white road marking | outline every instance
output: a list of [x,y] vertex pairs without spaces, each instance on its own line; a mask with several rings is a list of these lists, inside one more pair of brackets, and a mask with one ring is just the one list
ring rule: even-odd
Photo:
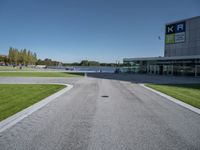
[[200,114],[200,109],[197,108],[183,102],[177,99],[163,93],[158,91],[146,86],[143,84],[138,84],[141,86],[159,95],[177,104],[182,106],[183,107],[184,107],[198,114]]

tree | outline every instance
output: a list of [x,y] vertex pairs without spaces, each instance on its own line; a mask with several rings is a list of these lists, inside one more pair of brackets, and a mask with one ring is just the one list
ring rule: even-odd
[[90,61],[88,62],[89,66],[100,66],[100,63],[96,61]]
[[10,47],[9,49],[9,53],[8,57],[9,61],[10,64],[14,64],[18,65],[16,64],[30,65],[34,65],[37,61],[37,57],[36,53],[32,53],[29,49],[28,52],[26,49],[22,49],[19,51],[18,49]]
[[11,64],[13,64],[14,60],[14,55],[13,50],[14,50],[11,46],[9,49],[9,55],[8,56],[10,65]]
[[19,57],[18,59],[19,55],[18,51],[15,47],[14,49],[13,47],[12,54],[13,63],[17,65],[18,63]]
[[37,54],[35,52],[32,57],[33,57],[33,64],[36,64],[37,60]]
[[99,66],[101,64],[99,62],[95,61],[82,60],[80,63],[81,66]]
[[80,63],[81,66],[89,66],[89,64],[88,60],[82,60]]
[[27,50],[26,49],[22,49],[22,61],[23,65],[27,65],[28,58],[27,55]]
[[21,50],[19,51],[18,52],[18,64],[23,64],[23,59],[24,59],[23,55],[23,51]]

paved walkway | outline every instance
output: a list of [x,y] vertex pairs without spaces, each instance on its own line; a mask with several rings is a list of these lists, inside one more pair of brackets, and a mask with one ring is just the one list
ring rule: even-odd
[[10,150],[14,149],[21,150],[25,150],[29,149],[34,150],[105,150],[173,150],[183,150],[200,149],[200,115],[190,111],[168,100],[145,89],[132,81],[132,82],[123,81],[119,79],[116,80],[106,79],[106,77],[96,78],[85,77],[83,78],[10,78],[0,78],[0,83],[42,83],[53,82],[55,83],[62,82],[74,84],[74,88],[69,92],[64,94],[41,109],[0,134],[0,150]]

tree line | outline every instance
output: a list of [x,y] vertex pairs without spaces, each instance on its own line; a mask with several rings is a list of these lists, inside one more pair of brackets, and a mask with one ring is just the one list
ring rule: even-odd
[[101,63],[97,61],[83,60],[79,63],[80,62],[68,63],[63,63],[63,66],[100,66],[111,67],[115,67],[116,65],[116,63]]
[[12,65],[26,65],[24,66],[31,65],[35,65],[37,61],[37,57],[36,53],[31,52],[30,50],[24,49],[19,50],[15,48],[10,47],[9,49],[9,53],[7,59],[8,59],[8,63]]
[[[25,49],[18,50],[17,48],[10,47],[8,56],[4,55],[0,55],[0,63],[4,62],[6,66],[7,65],[21,65],[25,66],[32,65],[38,65],[55,66],[61,65],[66,66],[102,66],[115,67],[116,65],[116,63],[101,63],[97,61],[83,60],[81,62],[69,63],[64,63],[46,58],[44,60],[40,59],[37,59],[37,54],[32,52],[32,51]],[[120,65],[121,67],[121,64],[118,64],[118,66]]]
[[39,59],[37,59],[37,54],[32,52],[32,51],[25,49],[18,50],[17,48],[10,47],[9,50],[8,55],[0,55],[0,65],[11,65],[15,66],[20,65],[24,66],[33,65],[38,65],[55,66],[59,66],[57,65],[62,64],[61,62],[52,60],[48,58],[43,59],[45,60]]
[[53,66],[57,66],[62,62],[55,61],[48,58],[43,59],[45,60],[38,59],[38,62],[37,60],[36,65],[40,65]]

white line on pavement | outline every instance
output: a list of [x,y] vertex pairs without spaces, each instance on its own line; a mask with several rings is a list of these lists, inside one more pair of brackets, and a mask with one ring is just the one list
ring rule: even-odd
[[138,84],[141,86],[159,95],[177,104],[182,106],[183,107],[184,107],[198,114],[200,114],[200,109],[194,107],[181,101],[170,96],[158,91],[146,86],[143,84]]

